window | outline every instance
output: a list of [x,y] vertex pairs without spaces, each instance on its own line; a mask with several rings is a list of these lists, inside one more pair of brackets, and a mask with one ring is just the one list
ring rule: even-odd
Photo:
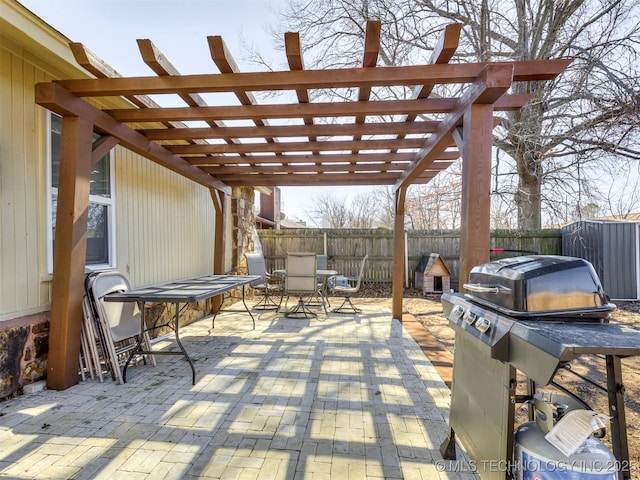
[[[94,269],[113,268],[115,264],[114,206],[111,153],[106,155],[91,168],[86,263],[87,268]],[[60,160],[60,143],[62,124],[62,118],[54,114],[48,114],[50,136],[47,147],[47,159],[48,205],[49,232],[47,261],[49,274],[53,272],[53,250],[54,246]],[[95,134],[94,139],[99,137]]]

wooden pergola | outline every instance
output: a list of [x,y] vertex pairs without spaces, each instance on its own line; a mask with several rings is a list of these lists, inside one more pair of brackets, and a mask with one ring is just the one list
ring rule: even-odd
[[[139,52],[156,77],[111,78],[106,68],[79,43],[70,45],[77,61],[97,78],[55,81],[36,85],[36,103],[63,117],[52,301],[50,316],[48,387],[62,390],[76,383],[86,242],[89,173],[91,165],[118,144],[210,189],[217,216],[215,251],[222,252],[224,202],[234,186],[289,186],[390,185],[395,191],[395,225],[392,317],[402,319],[405,196],[409,185],[427,183],[461,156],[463,161],[460,278],[462,282],[473,265],[488,261],[490,244],[489,213],[492,130],[499,122],[493,113],[520,109],[532,96],[507,94],[512,83],[555,79],[570,63],[568,59],[483,63],[449,64],[458,44],[461,24],[447,24],[428,65],[376,67],[380,43],[380,22],[371,20],[367,25],[362,67],[305,71],[298,33],[284,34],[289,71],[240,73],[220,36],[207,37],[212,58],[220,73],[182,76],[149,40],[138,40]],[[342,88],[358,92],[353,101],[310,102],[309,90]],[[414,95],[405,99],[381,100],[370,99],[375,87],[412,87]],[[294,91],[298,102],[257,104],[254,91]],[[102,110],[87,102],[87,98],[120,96],[130,100],[131,108]],[[464,84],[464,94],[451,98],[431,98],[433,87],[440,84]],[[173,94],[184,100],[185,107],[160,107],[144,96],[153,94]],[[207,105],[201,94],[211,92],[231,93],[239,101],[233,105]],[[222,255],[217,255],[212,272],[222,273]],[[226,126],[225,121],[245,121],[246,126]],[[200,127],[188,127],[184,122],[204,121]],[[93,142],[94,131],[102,136]]]

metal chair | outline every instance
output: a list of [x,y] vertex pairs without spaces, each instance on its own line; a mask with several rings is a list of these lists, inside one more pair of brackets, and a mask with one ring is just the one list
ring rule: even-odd
[[360,313],[362,310],[356,307],[351,300],[351,296],[359,292],[361,286],[365,265],[369,255],[365,255],[360,265],[358,277],[332,276],[327,280],[329,291],[329,295],[344,296],[344,300],[339,307],[332,309],[333,312],[338,313]]
[[[259,253],[245,253],[245,257],[247,266],[247,271],[249,275],[260,275],[261,278],[249,284],[258,294],[263,296],[252,308],[262,310],[278,309],[282,301],[283,293],[283,283],[281,278],[276,275],[272,275],[267,272],[265,260],[263,255]],[[279,302],[276,303],[273,299],[274,296],[279,296]]]
[[[322,306],[327,314],[326,306],[324,300],[324,293],[318,288],[318,279],[316,270],[317,264],[316,253],[303,253],[293,252],[287,254],[286,261],[286,271],[284,293],[287,297],[284,308],[286,317],[292,317],[300,316],[307,317],[316,317],[317,313],[311,310],[305,302],[305,298],[319,294],[322,300]],[[286,309],[288,300],[290,296],[298,296],[298,304],[291,310]]]
[[[129,353],[135,346],[141,331],[141,312],[136,302],[105,302],[104,298],[107,294],[131,289],[129,283],[125,275],[115,272],[101,272],[88,279],[86,287],[97,318],[95,319],[99,326],[101,336],[104,340],[103,345],[105,352],[106,360],[109,364],[113,378],[120,384],[124,383],[119,363],[124,363]],[[151,351],[149,334],[145,331],[142,340],[145,350]],[[148,355],[151,365],[156,366],[154,355]]]

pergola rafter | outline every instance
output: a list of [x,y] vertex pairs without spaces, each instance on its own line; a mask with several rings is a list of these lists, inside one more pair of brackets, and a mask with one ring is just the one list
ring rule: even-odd
[[[519,110],[532,96],[508,94],[512,82],[552,80],[562,73],[572,60],[564,59],[504,62],[450,63],[458,45],[461,25],[446,26],[428,65],[377,67],[381,30],[379,21],[367,23],[362,67],[319,70],[305,70],[298,33],[284,34],[289,71],[240,72],[221,37],[207,37],[211,58],[220,73],[181,75],[148,39],[137,41],[143,60],[157,76],[122,78],[91,57],[79,43],[71,46],[79,63],[97,78],[61,80],[36,85],[36,103],[63,116],[62,163],[71,162],[59,191],[58,216],[67,219],[56,228],[51,329],[49,388],[65,388],[74,383],[79,343],[68,339],[69,325],[81,316],[81,305],[73,291],[82,289],[84,246],[81,229],[88,199],[79,184],[88,171],[87,164],[117,143],[210,189],[216,213],[216,252],[221,252],[223,204],[232,187],[285,186],[386,185],[394,187],[396,202],[392,314],[396,319],[402,316],[404,202],[409,185],[427,183],[462,155],[463,165],[463,213],[460,275],[463,280],[468,266],[488,260],[488,227],[492,130],[500,121],[495,112]],[[311,89],[355,91],[353,100],[313,102],[308,94]],[[377,87],[413,89],[406,99],[381,100],[371,97]],[[432,98],[432,89],[441,84],[461,84],[465,93],[458,98]],[[258,103],[259,92],[292,91],[298,101]],[[177,96],[187,105],[183,107],[161,107],[145,97],[154,94]],[[100,97],[120,96],[129,100],[130,108],[99,109]],[[229,104],[206,105],[204,94],[225,93],[234,100]],[[89,132],[102,134],[105,138],[93,143]],[[216,274],[222,266],[219,254],[213,267]],[[205,123],[194,127],[192,122]]]

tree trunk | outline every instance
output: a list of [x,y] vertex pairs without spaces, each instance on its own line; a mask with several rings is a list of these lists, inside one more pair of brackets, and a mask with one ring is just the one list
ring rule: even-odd
[[539,230],[541,227],[541,176],[542,171],[540,160],[535,152],[526,152],[523,156],[517,159],[519,175],[519,181],[518,190],[514,196],[516,202],[518,213],[518,228],[522,230]]
[[[542,193],[541,189],[543,181],[543,163],[547,149],[543,142],[541,119],[543,114],[542,107],[543,103],[535,100],[511,115],[511,126],[509,134],[509,147],[505,151],[514,158],[516,162],[518,177],[518,189],[514,195],[518,214],[518,228],[526,230],[537,230],[541,228]],[[533,84],[522,83],[515,88],[518,93],[531,93]]]

